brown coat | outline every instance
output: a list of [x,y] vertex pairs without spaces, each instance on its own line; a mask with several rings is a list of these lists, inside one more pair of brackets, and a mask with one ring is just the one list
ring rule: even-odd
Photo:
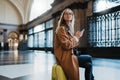
[[68,31],[66,27],[62,26],[58,29],[57,33],[55,33],[54,44],[54,51],[56,58],[58,62],[62,67],[66,75],[69,80],[79,80],[79,69],[78,60],[76,56],[74,55],[73,50],[72,48],[78,45],[77,41],[75,39]]

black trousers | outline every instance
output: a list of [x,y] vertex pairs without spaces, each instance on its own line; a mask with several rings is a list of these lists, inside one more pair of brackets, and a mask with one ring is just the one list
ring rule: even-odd
[[94,80],[94,77],[92,71],[92,57],[89,55],[85,55],[79,54],[81,55],[77,55],[79,63],[79,67],[85,68],[85,80]]

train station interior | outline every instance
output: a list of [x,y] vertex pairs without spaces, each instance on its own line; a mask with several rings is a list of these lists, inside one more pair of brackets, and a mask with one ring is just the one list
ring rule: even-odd
[[[97,80],[119,80],[120,78],[119,73],[120,75],[120,19],[120,0],[0,0],[0,80],[52,80],[52,66],[56,63],[56,59],[54,53],[54,38],[55,32],[60,16],[62,12],[65,8],[69,8],[74,12],[75,22],[75,27],[74,31],[80,31],[83,29],[85,29],[83,36],[80,38],[79,43],[80,43],[77,48],[77,50],[81,52],[81,54],[85,55],[87,54],[92,56],[93,66],[93,71],[94,79]],[[79,72],[80,80],[85,80],[85,69],[81,67],[79,67]]]

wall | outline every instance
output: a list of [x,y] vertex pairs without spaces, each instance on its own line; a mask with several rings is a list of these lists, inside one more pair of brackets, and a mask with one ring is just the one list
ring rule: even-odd
[[[20,15],[18,11],[14,5],[12,4],[7,0],[0,0],[0,31],[4,33],[0,35],[0,43],[4,42],[4,43],[8,42],[8,34],[13,31],[18,32],[18,28],[19,24],[22,24],[22,20]],[[3,31],[6,30],[6,32]]]

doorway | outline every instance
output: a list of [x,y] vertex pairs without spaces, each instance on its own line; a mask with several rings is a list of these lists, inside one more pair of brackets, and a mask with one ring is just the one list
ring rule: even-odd
[[12,50],[17,50],[18,48],[18,44],[19,42],[18,37],[18,33],[16,32],[10,32],[8,36],[9,38],[8,37],[9,49]]

